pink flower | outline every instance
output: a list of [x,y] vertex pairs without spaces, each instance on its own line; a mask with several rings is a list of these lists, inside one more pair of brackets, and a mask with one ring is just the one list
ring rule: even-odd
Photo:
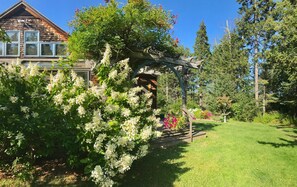
[[168,114],[166,119],[165,117],[164,120],[164,127],[168,129],[176,128],[178,121],[178,120],[174,115]]

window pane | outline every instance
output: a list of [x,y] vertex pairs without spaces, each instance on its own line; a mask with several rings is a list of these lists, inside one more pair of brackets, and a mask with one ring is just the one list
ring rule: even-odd
[[54,55],[59,56],[65,56],[66,54],[66,45],[64,44],[56,44],[56,54]]
[[41,55],[50,56],[54,55],[53,54],[53,44],[41,44]]
[[19,32],[15,31],[8,31],[7,34],[9,37],[12,43],[13,42],[18,42],[19,40]]
[[37,55],[37,44],[26,44],[26,54],[24,55]]
[[9,44],[9,42],[6,46],[6,55],[18,55],[18,44]]
[[28,42],[34,42],[38,41],[38,32],[25,32],[25,41]]
[[88,81],[88,72],[76,72],[77,75],[81,77],[86,81]]
[[0,42],[0,56],[4,55],[3,54],[3,50],[4,52],[3,48],[3,44],[4,43]]
[[85,83],[85,85],[88,85],[89,80],[88,76],[89,72],[76,72],[76,74],[84,79]]

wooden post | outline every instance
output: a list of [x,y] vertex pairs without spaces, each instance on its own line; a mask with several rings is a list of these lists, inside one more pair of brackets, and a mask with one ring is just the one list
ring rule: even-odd
[[189,133],[190,141],[193,142],[193,132],[192,121],[192,117],[188,111],[187,109],[183,108],[183,112],[188,119],[189,121]]
[[193,134],[192,121],[192,117],[189,115],[188,114],[190,126],[189,128],[191,129],[189,130],[190,136],[190,141],[193,142]]

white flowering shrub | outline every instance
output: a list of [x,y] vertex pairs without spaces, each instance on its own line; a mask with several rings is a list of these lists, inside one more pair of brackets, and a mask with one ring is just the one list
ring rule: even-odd
[[46,89],[52,96],[54,103],[65,114],[66,123],[74,124],[80,133],[76,135],[81,144],[79,151],[85,154],[70,153],[73,164],[82,164],[86,166],[86,172],[89,172],[93,181],[101,186],[112,186],[116,177],[130,169],[131,165],[133,161],[142,157],[147,154],[149,140],[159,135],[156,128],[159,123],[159,119],[155,117],[157,113],[151,109],[152,100],[151,93],[145,93],[141,87],[134,87],[132,82],[128,81],[131,70],[128,64],[128,59],[114,63],[110,62],[111,50],[108,44],[107,49],[101,62],[96,68],[99,85],[90,84],[90,87],[86,89],[83,79],[72,72],[67,76],[60,71],[54,76],[50,76],[50,82]]
[[160,134],[156,130],[160,120],[156,118],[157,112],[151,109],[152,99],[151,93],[147,93],[140,87],[135,87],[132,81],[128,81],[131,70],[128,64],[128,59],[113,63],[111,59],[111,50],[108,44],[103,58],[96,68],[98,84],[90,82],[90,86],[86,86],[85,81],[74,72],[67,70],[60,70],[54,75],[45,76],[45,73],[40,73],[38,67],[30,65],[26,67],[18,64],[13,64],[0,68],[0,152],[12,158],[21,157],[31,159],[49,157],[58,158],[62,155],[66,155],[70,165],[78,167],[84,167],[86,172],[94,182],[100,186],[112,186],[119,175],[129,170],[133,162],[147,154],[149,141]]
[[0,66],[0,150],[0,159],[9,158],[13,159],[18,158],[31,161],[37,158],[46,157],[52,155],[63,147],[63,140],[65,140],[62,135],[66,129],[66,125],[61,125],[60,120],[63,117],[57,113],[56,106],[51,101],[46,89],[46,84],[45,73],[40,73],[37,65],[30,64],[26,67],[17,63],[14,63],[7,66]]

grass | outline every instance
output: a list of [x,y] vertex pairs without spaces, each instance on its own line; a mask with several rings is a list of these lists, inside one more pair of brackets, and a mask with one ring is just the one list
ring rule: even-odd
[[[292,187],[297,186],[297,129],[292,127],[280,126],[274,126],[252,123],[231,122],[226,124],[206,121],[199,123],[195,123],[196,127],[207,132],[207,138],[196,139],[192,144],[184,143],[165,148],[155,148],[151,150],[150,154],[134,163],[131,169],[120,181],[119,186],[122,187],[170,187],[174,186],[183,187],[192,187],[201,186],[205,187],[226,186],[264,186],[270,187],[277,186],[288,186]],[[86,181],[82,181],[78,175],[55,163],[49,163],[49,166],[43,164],[39,175],[32,182],[15,179],[3,178],[0,170],[0,186],[90,186],[91,184]]]
[[169,186],[183,186],[187,187],[196,186],[268,186],[297,186],[297,130],[293,128],[280,127],[257,124],[234,122],[225,124],[209,123],[197,124],[195,125],[207,131],[207,138],[195,140],[192,144],[181,144],[164,149],[156,149],[143,159],[135,163],[132,168],[123,179],[120,186],[151,186],[160,186],[164,187]]

